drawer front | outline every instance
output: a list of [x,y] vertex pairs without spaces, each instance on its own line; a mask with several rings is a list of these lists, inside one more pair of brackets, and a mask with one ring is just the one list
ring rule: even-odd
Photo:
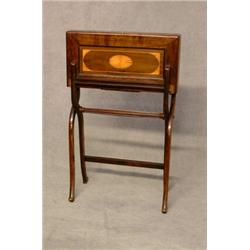
[[163,78],[163,68],[164,50],[158,49],[141,49],[109,47],[96,47],[80,46],[80,72],[84,75],[98,75],[99,77],[102,75],[115,75],[133,77],[138,78],[142,77],[153,78]]

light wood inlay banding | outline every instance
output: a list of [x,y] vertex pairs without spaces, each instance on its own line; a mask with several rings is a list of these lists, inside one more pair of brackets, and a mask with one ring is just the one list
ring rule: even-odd
[[80,66],[81,72],[89,74],[115,74],[119,75],[124,74],[137,76],[145,76],[162,77],[162,73],[163,57],[164,53],[163,50],[151,49],[136,49],[132,48],[100,47],[81,47],[81,51],[80,55],[81,59],[81,63]]

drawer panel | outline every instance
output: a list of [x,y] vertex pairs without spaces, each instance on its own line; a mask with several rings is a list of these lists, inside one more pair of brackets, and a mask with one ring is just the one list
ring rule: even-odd
[[102,75],[115,75],[133,77],[133,76],[137,78],[143,77],[152,78],[163,78],[163,68],[164,50],[158,49],[141,49],[109,47],[96,47],[80,46],[80,72],[84,75],[98,75],[99,77]]

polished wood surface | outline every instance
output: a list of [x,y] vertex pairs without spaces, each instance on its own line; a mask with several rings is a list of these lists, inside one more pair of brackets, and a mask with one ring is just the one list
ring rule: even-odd
[[162,77],[162,71],[164,52],[163,50],[141,49],[123,48],[107,47],[85,47],[83,46],[80,50],[80,72],[88,74],[103,74],[111,73],[117,75],[133,75],[139,77],[139,76],[158,77]]
[[180,36],[173,34],[146,34],[142,33],[96,32],[69,31],[66,33],[67,55],[67,85],[70,86],[71,82],[70,63],[75,61],[77,69],[77,79],[82,81],[87,80],[93,81],[114,82],[123,82],[129,84],[137,84],[164,85],[164,79],[163,72],[159,75],[148,75],[146,76],[142,74],[115,74],[109,71],[102,72],[102,74],[93,72],[88,74],[82,72],[82,49],[89,47],[103,47],[108,50],[117,49],[125,49],[128,54],[132,50],[142,51],[145,50],[153,50],[153,53],[161,53],[162,65],[159,69],[163,69],[163,65],[170,65],[171,71],[168,88],[170,94],[177,91],[178,72],[179,52]]
[[[75,115],[78,118],[80,159],[83,183],[87,183],[88,179],[86,169],[86,162],[95,162],[109,164],[123,165],[135,167],[153,168],[163,170],[163,185],[162,212],[166,214],[168,201],[170,157],[172,126],[174,116],[176,99],[178,70],[180,35],[156,34],[151,34],[84,32],[70,31],[66,33],[67,45],[67,84],[71,89],[71,101],[72,105],[69,118],[69,146],[70,184],[69,201],[73,202],[75,198],[75,164],[74,141],[74,129]],[[84,134],[84,113],[89,113],[105,115],[112,115],[145,118],[156,118],[163,119],[165,124],[164,147],[164,156],[163,163],[150,162],[85,155]],[[81,88],[94,88],[106,90],[127,91],[139,91],[157,92],[163,94],[163,112],[152,112],[125,110],[107,109],[82,107],[79,103]]]
[[164,167],[164,165],[162,163],[152,162],[141,161],[124,159],[112,158],[108,157],[104,157],[90,156],[86,155],[85,158],[86,161],[91,162],[96,162],[109,164],[124,165],[135,167],[153,168],[158,169],[163,169]]

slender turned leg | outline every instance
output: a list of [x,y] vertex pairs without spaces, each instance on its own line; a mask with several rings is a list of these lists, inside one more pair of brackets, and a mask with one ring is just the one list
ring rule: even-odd
[[86,166],[84,157],[85,157],[84,140],[84,125],[83,114],[81,112],[77,112],[78,121],[79,129],[79,143],[80,155],[81,169],[83,181],[83,183],[87,183],[88,181],[88,179],[86,171]]
[[169,174],[170,154],[171,138],[172,122],[174,110],[175,100],[175,96],[173,99],[171,95],[171,100],[170,111],[169,108],[169,98],[168,100],[169,95],[168,90],[169,86],[168,85],[170,77],[170,68],[168,65],[165,69],[164,93],[163,102],[164,117],[165,123],[165,128],[164,149],[164,162],[163,183],[163,194],[162,209],[162,213],[166,213],[167,211],[168,194],[169,178]]
[[163,194],[162,209],[162,213],[166,213],[167,211],[168,194],[169,178],[169,174],[170,156],[171,136],[172,135],[168,133],[168,123],[166,119],[165,122],[165,140],[164,159],[164,165],[163,184]]
[[[170,157],[171,142],[172,128],[172,124],[174,117],[175,108],[175,104],[176,94],[171,94],[171,100],[170,109],[169,113],[165,112],[165,135],[164,154],[164,165],[163,184],[163,197],[162,208],[162,212],[165,213],[167,212],[168,192],[169,181],[169,177]],[[165,110],[167,110],[166,106],[168,102],[167,95],[165,95],[166,99],[165,100]]]
[[69,142],[69,156],[70,174],[70,184],[69,197],[69,201],[72,202],[74,201],[75,195],[75,165],[74,146],[74,123],[76,112],[74,108],[72,107],[70,112],[68,128]]

